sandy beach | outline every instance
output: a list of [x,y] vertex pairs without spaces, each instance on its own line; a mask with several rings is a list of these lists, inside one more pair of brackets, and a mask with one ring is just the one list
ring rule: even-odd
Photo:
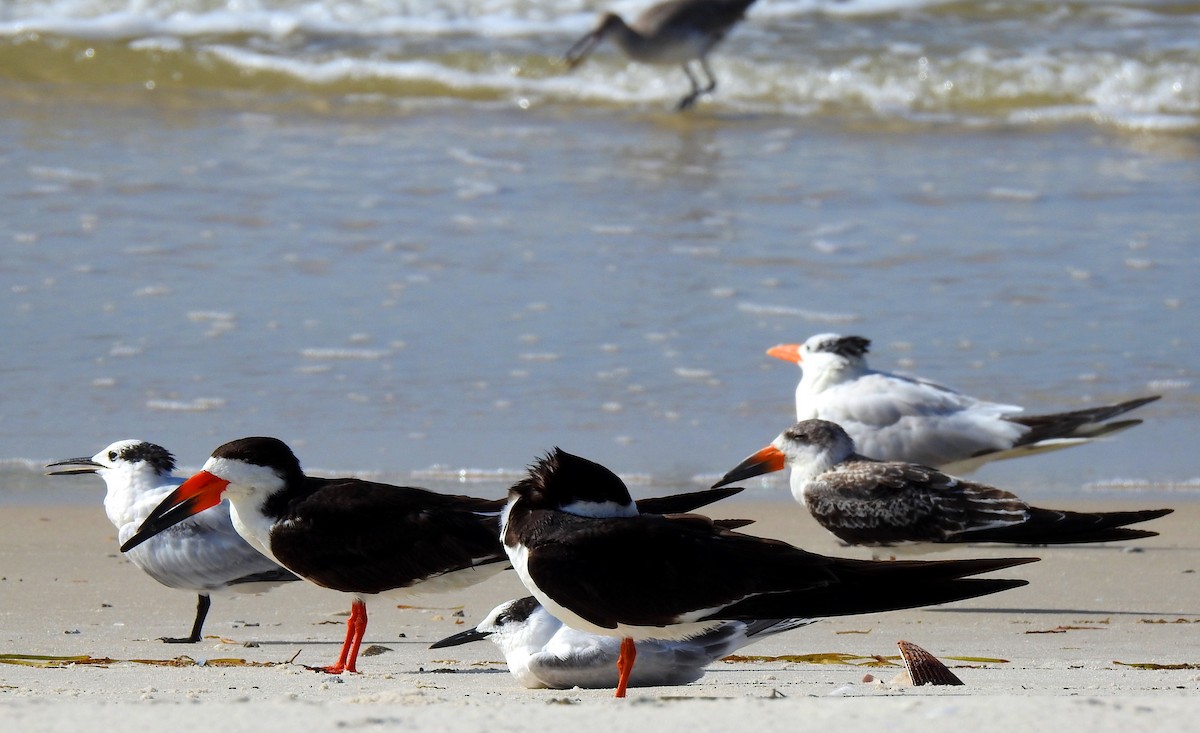
[[[919,644],[948,663],[966,687],[918,689],[862,682],[866,673],[889,681],[899,669],[761,659],[715,663],[702,681],[681,687],[635,689],[623,703],[604,690],[526,690],[508,674],[498,650],[488,642],[432,651],[428,644],[477,622],[495,603],[524,594],[513,573],[502,574],[462,594],[417,598],[408,609],[380,599],[372,603],[361,673],[330,677],[302,666],[331,663],[341,641],[349,598],[300,582],[260,596],[214,597],[202,644],[165,645],[157,637],[183,634],[191,622],[196,597],[157,585],[117,553],[114,532],[98,506],[8,506],[0,517],[0,655],[32,664],[0,664],[0,720],[9,731],[76,730],[83,726],[128,730],[142,724],[170,725],[173,730],[320,728],[421,728],[510,730],[572,726],[585,730],[642,730],[651,725],[714,731],[746,724],[765,731],[865,724],[890,730],[958,730],[965,724],[1031,730],[1092,727],[1098,730],[1197,729],[1200,646],[1193,623],[1199,623],[1200,505],[1184,504],[1152,526],[1162,535],[1127,546],[1036,548],[964,548],[937,556],[1040,556],[1043,562],[1006,571],[1031,585],[1003,594],[937,608],[829,620],[749,646],[743,653],[760,657],[841,653],[862,657],[894,656],[900,638]],[[713,516],[754,518],[752,530],[828,554],[849,554],[790,503],[726,502],[713,510]],[[35,655],[91,658],[76,664],[31,658]],[[1069,509],[1130,508],[1126,505],[1075,504]],[[1004,662],[955,661],[946,657],[985,658]]]
[[[760,1],[712,57],[721,85],[686,115],[671,111],[687,84],[681,70],[628,62],[610,42],[574,72],[559,59],[610,8],[627,16],[653,0],[459,0],[433,3],[342,0],[21,0],[0,4],[0,296],[6,342],[0,433],[0,733],[380,729],[504,733],[674,730],[759,732],[1200,731],[1200,483],[1195,444],[1200,431],[1200,248],[1200,3],[1168,0],[1108,0],[1098,3],[975,3],[916,0]],[[260,596],[214,597],[201,644],[167,645],[158,639],[190,631],[197,597],[160,586],[120,555],[97,477],[44,478],[44,465],[128,438],[149,439],[175,452],[181,477],[199,468],[217,445],[247,435],[285,439],[311,475],[350,475],[494,497],[539,454],[556,445],[619,471],[636,493],[705,487],[792,422],[797,370],[763,351],[828,331],[872,338],[872,367],[920,375],[969,394],[1043,414],[1162,394],[1132,416],[1145,424],[1102,443],[987,467],[979,479],[1051,508],[1177,508],[1146,526],[1162,535],[1125,546],[958,549],[938,557],[1039,556],[1043,561],[1005,571],[1028,587],[943,607],[828,620],[760,642],[686,687],[636,689],[622,702],[605,690],[525,690],[489,642],[431,651],[428,644],[471,626],[498,603],[527,593],[509,571],[460,594],[372,602],[360,673],[332,677],[306,669],[335,660],[351,599],[301,582]],[[854,556],[767,484],[711,508],[714,516],[756,519],[748,531],[823,553]],[[865,673],[890,680],[899,670],[799,660],[806,655],[892,656],[903,639],[947,660],[965,687],[915,689],[863,682]]]

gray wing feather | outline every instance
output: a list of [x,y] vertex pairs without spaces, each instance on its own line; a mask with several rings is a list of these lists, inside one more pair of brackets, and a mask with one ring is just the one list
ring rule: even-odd
[[[128,559],[160,583],[169,587],[202,592],[228,589],[239,590],[238,586],[246,583],[245,591],[255,592],[263,589],[254,585],[262,583],[276,583],[297,580],[295,576],[259,552],[238,535],[230,520],[228,504],[223,502],[175,526],[125,554]],[[137,531],[137,523],[129,523],[119,529],[119,540],[123,543]]]

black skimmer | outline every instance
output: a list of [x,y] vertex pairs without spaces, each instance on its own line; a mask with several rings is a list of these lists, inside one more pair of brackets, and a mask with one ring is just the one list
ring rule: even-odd
[[530,467],[529,475],[512,487],[501,520],[501,537],[514,568],[526,587],[549,612],[574,629],[621,638],[616,697],[624,697],[636,655],[634,639],[681,639],[708,631],[724,621],[798,617],[815,618],[909,608],[971,598],[1024,585],[1024,580],[965,577],[1030,562],[1037,558],[962,560],[931,562],[882,562],[833,558],[810,553],[779,541],[759,538],[724,529],[702,515],[640,515],[621,479],[603,466],[557,449]]
[[791,467],[790,485],[794,498],[804,505],[821,525],[846,543],[864,546],[915,546],[916,551],[930,550],[943,543],[992,542],[1042,545],[1118,541],[1155,536],[1157,532],[1125,528],[1129,524],[1147,521],[1173,512],[1169,509],[1088,513],[1044,509],[1031,506],[1012,493],[994,487],[955,478],[933,468],[911,463],[878,461],[856,454],[853,440],[838,424],[822,420],[807,420],[797,423],[725,475],[716,486]]
[[[602,15],[595,29],[579,40],[568,51],[565,58],[570,68],[576,68],[605,37],[611,37],[627,57],[639,62],[653,64],[680,64],[691,84],[691,92],[678,103],[677,110],[688,109],[700,95],[714,91],[717,82],[707,62],[707,55],[743,17],[754,0],[669,0],[653,5],[643,12],[629,25],[619,15],[610,12]],[[694,61],[698,63],[706,78],[706,86],[702,87],[689,65]]]
[[[162,637],[161,641],[169,643],[196,643],[202,639],[203,626],[211,604],[210,593],[225,591],[257,593],[298,578],[252,547],[238,535],[231,522],[229,504],[222,503],[184,521],[127,554],[133,564],[167,587],[196,592],[198,597],[195,619],[189,637]],[[184,481],[174,476],[175,462],[171,453],[159,445],[139,440],[124,440],[113,443],[92,457],[73,458],[49,464],[47,468],[74,466],[48,472],[49,475],[98,474],[105,482],[107,489],[104,501],[106,514],[118,531],[118,542],[125,543],[160,502]]]
[[[621,641],[615,637],[598,635],[570,628],[553,616],[532,596],[505,602],[494,609],[474,628],[436,642],[429,648],[442,648],[488,639],[501,649],[511,673],[522,685],[530,689],[615,688],[619,683],[616,665]],[[791,618],[748,621],[726,621],[696,636],[679,640],[643,640],[636,643],[638,664],[631,673],[628,686],[635,687],[684,685],[702,678],[707,666],[747,645],[776,634],[813,623],[813,619]]]
[[869,369],[865,357],[871,343],[867,338],[828,333],[813,336],[801,344],[783,344],[770,348],[766,354],[800,365],[803,374],[795,392],[796,420],[823,419],[838,423],[851,435],[862,454],[884,461],[902,461],[932,466],[957,474],[969,473],[990,461],[1024,456],[1075,446],[1138,425],[1141,419],[1111,421],[1117,416],[1161,398],[1155,395],[1111,405],[1069,412],[1031,416],[1020,415],[1024,408],[979,400],[927,380]]
[[366,597],[378,594],[422,594],[462,588],[485,579],[507,567],[505,554],[497,538],[497,515],[505,502],[435,493],[421,488],[395,486],[352,478],[322,478],[306,476],[293,452],[282,441],[267,437],[251,437],[229,442],[216,449],[201,469],[169,495],[150,514],[136,534],[121,546],[127,551],[204,508],[216,505],[223,495],[229,499],[233,524],[239,534],[264,554],[313,584],[354,595],[347,632],[337,663],[321,669],[331,673],[356,672],[357,655],[367,626]]

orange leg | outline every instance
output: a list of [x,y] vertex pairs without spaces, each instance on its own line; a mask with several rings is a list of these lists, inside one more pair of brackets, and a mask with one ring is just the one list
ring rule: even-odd
[[346,671],[357,673],[356,663],[362,641],[364,637],[368,619],[365,602],[356,599],[352,608],[352,616],[354,615],[353,610],[356,608],[358,612],[354,636],[346,667]]
[[346,636],[337,661],[334,665],[314,669],[332,674],[340,674],[344,671],[356,672],[355,664],[357,659],[358,649],[365,631],[366,623],[366,610],[365,603],[358,599],[354,599],[351,612],[346,624],[347,628]]
[[636,648],[634,640],[630,638],[622,638],[617,665],[619,674],[618,683],[614,697],[623,699],[626,695],[626,690],[636,657]]

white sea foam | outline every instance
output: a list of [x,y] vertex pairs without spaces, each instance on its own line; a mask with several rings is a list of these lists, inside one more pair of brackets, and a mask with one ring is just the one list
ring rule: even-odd
[[853,323],[862,320],[861,316],[849,313],[823,312],[789,306],[744,302],[738,304],[738,310],[744,312],[756,315],[797,317],[809,322],[838,324]]
[[187,316],[188,320],[196,323],[211,322],[229,322],[235,320],[235,314],[223,311],[188,311]]
[[225,406],[226,402],[225,398],[200,397],[189,400],[151,399],[146,402],[146,407],[151,410],[181,412],[206,412],[216,410]]
[[301,350],[301,356],[306,359],[321,360],[375,360],[385,358],[392,353],[388,350],[359,348],[305,348]]
[[1181,480],[1162,480],[1119,478],[1105,479],[1084,484],[1082,488],[1085,492],[1117,491],[1135,493],[1187,493],[1200,492],[1200,477]]

